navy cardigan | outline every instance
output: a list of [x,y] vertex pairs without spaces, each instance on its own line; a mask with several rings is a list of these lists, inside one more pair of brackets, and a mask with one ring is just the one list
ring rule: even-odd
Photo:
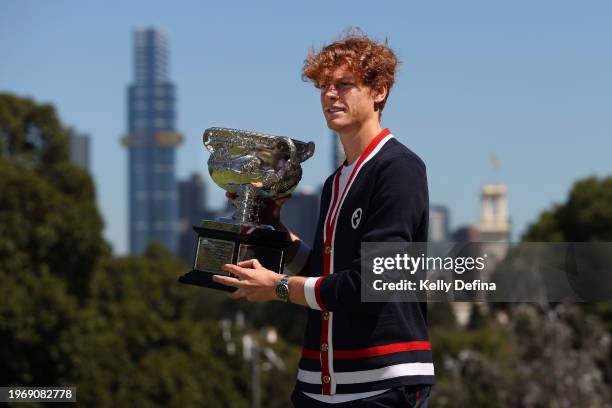
[[426,242],[428,227],[428,193],[425,164],[417,155],[398,141],[386,129],[372,141],[358,160],[344,196],[338,190],[339,169],[326,180],[321,197],[320,216],[310,257],[302,274],[310,277],[305,284],[305,294],[310,306],[298,374],[297,390],[328,395],[363,392],[389,388],[402,385],[434,384],[434,374],[431,349],[427,331],[425,303],[361,303],[361,242]]

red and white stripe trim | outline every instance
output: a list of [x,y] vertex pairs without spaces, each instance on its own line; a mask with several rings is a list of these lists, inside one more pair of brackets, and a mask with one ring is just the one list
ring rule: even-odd
[[[431,350],[431,343],[428,341],[413,341],[409,342],[402,342],[359,349],[341,350],[335,350],[333,357],[335,360],[346,359],[352,359],[369,358],[396,353],[412,351],[427,350]],[[319,350],[303,349],[302,354],[302,358],[313,359],[319,359]]]
[[319,304],[316,299],[315,291],[316,283],[323,277],[311,277],[306,279],[304,286],[304,290],[305,298],[307,303],[310,308],[318,310],[322,310],[322,308]]
[[318,373],[310,372],[318,376],[317,384],[322,384],[324,395],[332,395],[336,393],[336,384],[338,384],[333,368],[333,361],[334,357],[332,332],[333,322],[333,313],[326,310],[321,294],[320,287],[324,278],[334,272],[334,255],[333,251],[337,218],[346,197],[352,185],[363,166],[377,154],[380,150],[393,136],[388,129],[383,129],[370,143],[360,156],[348,179],[346,186],[339,192],[340,170],[336,173],[333,182],[331,202],[327,212],[324,225],[323,276],[310,278],[307,279],[304,288],[306,301],[311,308],[323,311],[321,318],[320,357],[322,372]]
[[[336,372],[334,375],[335,382],[339,385],[374,382],[398,377],[407,376],[434,376],[434,368],[433,363],[403,363],[375,369],[349,372]],[[317,371],[310,371],[298,369],[297,379],[302,382],[310,384],[321,384],[322,373]]]

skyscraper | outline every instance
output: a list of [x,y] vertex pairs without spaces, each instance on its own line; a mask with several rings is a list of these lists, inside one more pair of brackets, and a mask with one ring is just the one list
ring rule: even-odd
[[429,209],[429,225],[428,238],[429,242],[443,242],[447,240],[449,235],[449,212],[447,207],[439,205],[432,205]]
[[68,137],[70,152],[70,160],[88,172],[90,171],[90,142],[89,135],[77,131],[73,128],[67,128],[65,131]]
[[128,88],[128,133],[121,142],[128,148],[129,206],[129,230],[130,252],[136,254],[142,252],[151,241],[161,242],[170,250],[176,252],[178,245],[178,214],[177,189],[175,175],[175,147],[183,141],[181,135],[175,131],[175,86],[168,78],[168,44],[166,35],[156,28],[138,29],[134,32],[134,82]]

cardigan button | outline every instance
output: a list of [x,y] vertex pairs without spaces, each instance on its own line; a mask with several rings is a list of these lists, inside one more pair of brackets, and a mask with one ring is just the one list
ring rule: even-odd
[[328,347],[329,348],[327,343],[322,343],[321,346],[321,350],[324,351],[328,351]]
[[324,251],[326,254],[330,254],[332,253],[332,249],[331,246],[325,246]]
[[327,375],[324,375],[322,379],[325,384],[329,384],[331,380],[331,377]]
[[323,315],[323,319],[327,321],[328,319],[329,321],[329,312],[324,312]]

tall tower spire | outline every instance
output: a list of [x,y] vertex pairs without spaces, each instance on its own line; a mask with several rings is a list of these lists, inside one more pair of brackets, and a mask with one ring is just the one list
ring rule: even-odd
[[175,131],[175,85],[169,80],[168,69],[168,43],[166,35],[156,28],[136,29],[133,36],[134,44],[134,81],[128,88],[128,132],[121,142],[128,148],[129,208],[129,232],[130,252],[136,254],[142,252],[152,240],[160,242],[169,249],[176,252],[178,245],[178,204],[175,171],[175,147],[183,141],[181,135]]

